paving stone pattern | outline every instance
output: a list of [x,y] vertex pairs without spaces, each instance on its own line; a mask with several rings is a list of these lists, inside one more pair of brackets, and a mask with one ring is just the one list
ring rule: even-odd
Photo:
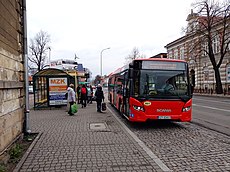
[[[65,108],[48,110],[38,110],[30,112],[30,123],[32,131],[42,133],[41,137],[40,137],[29,155],[26,159],[19,171],[23,172],[34,171],[41,171],[54,172],[61,171],[65,172],[72,171],[138,171],[162,171],[160,168],[147,154],[127,133],[116,120],[110,112],[108,111],[101,113],[96,112],[96,106],[95,102],[84,108],[80,108],[77,114],[73,116],[68,116]],[[98,124],[102,123],[106,124],[106,129],[90,130],[90,124]]]
[[185,172],[225,172],[230,171],[230,137],[206,128],[197,125],[192,123],[165,122],[149,122],[141,124],[135,124],[128,122],[122,118],[117,113],[117,115],[127,126],[127,127],[137,135],[139,139],[143,141],[152,151],[156,156],[162,160],[165,165],[172,171]]

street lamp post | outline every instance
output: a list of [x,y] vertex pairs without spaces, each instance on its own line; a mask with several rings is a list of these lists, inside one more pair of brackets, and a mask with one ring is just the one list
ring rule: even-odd
[[49,53],[49,65],[51,68],[51,47],[48,47]]
[[101,64],[100,67],[101,77],[102,75],[102,55],[103,51],[108,50],[106,49],[110,49],[110,47],[104,49],[102,49],[100,55],[100,60]]

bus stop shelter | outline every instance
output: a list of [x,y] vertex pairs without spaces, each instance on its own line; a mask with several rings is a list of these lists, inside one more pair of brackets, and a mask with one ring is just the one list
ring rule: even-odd
[[67,88],[70,83],[73,83],[76,87],[75,82],[75,78],[62,70],[58,69],[50,68],[46,69],[45,69],[38,72],[33,75],[33,87],[34,93],[33,91],[34,97],[34,109],[50,107],[59,107],[65,105],[67,105],[67,100],[66,96]]

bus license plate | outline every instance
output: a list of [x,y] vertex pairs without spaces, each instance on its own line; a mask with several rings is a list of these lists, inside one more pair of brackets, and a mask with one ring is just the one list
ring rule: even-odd
[[158,116],[158,119],[171,119],[171,117],[169,116]]

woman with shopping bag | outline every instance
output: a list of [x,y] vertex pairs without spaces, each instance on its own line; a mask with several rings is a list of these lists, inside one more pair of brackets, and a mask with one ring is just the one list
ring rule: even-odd
[[69,104],[70,107],[69,108],[68,114],[70,115],[74,115],[74,113],[72,111],[72,107],[71,106],[75,104],[76,104],[76,94],[74,90],[74,84],[70,84],[68,88],[67,89],[68,93],[67,100]]

